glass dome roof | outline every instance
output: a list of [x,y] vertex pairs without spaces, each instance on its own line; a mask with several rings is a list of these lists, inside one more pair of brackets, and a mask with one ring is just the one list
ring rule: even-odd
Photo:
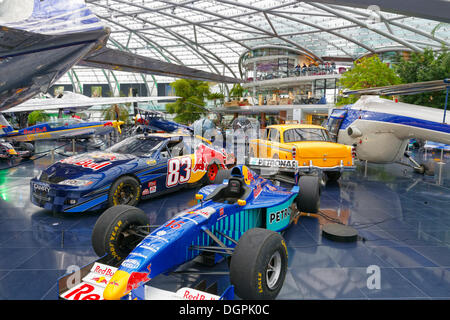
[[[112,30],[108,46],[169,62],[234,77],[240,77],[238,64],[239,58],[244,52],[254,47],[267,44],[289,46],[320,58],[326,57],[355,59],[367,53],[376,52],[380,49],[390,47],[415,51],[422,51],[426,46],[438,50],[444,45],[449,46],[450,40],[450,26],[444,23],[432,34],[439,22],[432,20],[381,11],[377,6],[371,6],[365,9],[312,2],[281,0],[157,0],[86,0],[88,7]],[[156,82],[169,82],[175,79],[159,76],[145,76],[138,74],[75,67],[57,83],[91,83],[147,83],[148,88],[154,88]]]

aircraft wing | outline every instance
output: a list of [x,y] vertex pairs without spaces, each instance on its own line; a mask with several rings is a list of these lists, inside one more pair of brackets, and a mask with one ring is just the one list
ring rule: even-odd
[[437,91],[441,91],[446,90],[447,87],[450,87],[450,79],[446,79],[444,80],[439,80],[422,82],[412,83],[397,85],[378,87],[356,90],[348,90],[344,91],[344,94],[372,95],[388,96],[395,95],[412,95],[427,92]]
[[137,102],[141,102],[158,101],[162,100],[167,101],[172,101],[177,99],[180,97],[172,96],[156,96],[154,97],[111,97],[89,98],[87,97],[82,99],[78,98],[59,98],[37,99],[31,99],[15,107],[10,108],[5,112],[21,112],[39,110],[50,110],[72,108],[86,108],[98,105],[106,105],[121,104]]
[[82,136],[87,135],[91,135],[95,134],[95,129],[89,128],[85,128],[87,129],[74,130],[71,132],[69,132],[62,134],[59,135],[58,138],[73,138]]
[[106,47],[111,30],[86,5],[85,0],[0,0],[0,111],[4,111],[32,98],[39,92],[45,92],[75,65],[149,74],[162,75],[179,78],[189,78],[215,82],[236,83],[242,82],[242,79],[227,77],[223,75],[169,63]]
[[178,78],[186,78],[207,81],[230,83],[240,83],[244,81],[242,79],[234,78],[225,76],[175,64],[164,62],[159,60],[105,47],[83,58],[77,65],[94,68],[109,69],[115,71],[120,71],[135,72],[147,74],[170,76]]

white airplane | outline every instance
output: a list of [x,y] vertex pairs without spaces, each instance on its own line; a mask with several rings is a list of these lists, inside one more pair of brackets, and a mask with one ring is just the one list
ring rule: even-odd
[[[450,144],[450,123],[445,110],[392,101],[375,96],[364,95],[356,103],[332,111],[327,123],[328,130],[335,136],[338,143],[355,146],[357,159],[375,163],[389,163],[400,162],[405,155],[413,164],[416,171],[423,173],[426,169],[424,164],[420,165],[405,152],[409,140],[413,138],[446,144]],[[423,85],[425,83],[411,84],[346,92],[350,94],[398,95],[405,94],[412,94],[429,91],[445,90],[449,85],[447,80],[441,81],[438,87],[435,82],[431,85]]]
[[5,112],[22,112],[38,110],[68,109],[83,110],[92,106],[103,105],[125,104],[128,103],[138,103],[154,101],[173,101],[179,98],[175,96],[159,96],[137,97],[88,97],[84,95],[72,92],[64,91],[59,97],[47,98],[33,98],[17,106],[5,110]]

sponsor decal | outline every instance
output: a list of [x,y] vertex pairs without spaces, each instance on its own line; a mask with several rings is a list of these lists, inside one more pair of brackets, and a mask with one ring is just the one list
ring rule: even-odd
[[23,134],[32,134],[46,132],[47,130],[48,129],[44,126],[45,127],[37,127],[30,130],[29,129],[25,129],[23,130]]
[[139,261],[135,259],[127,259],[122,263],[121,267],[122,266],[129,269],[133,269],[138,267],[139,265]]
[[182,299],[187,300],[218,300],[219,296],[204,292],[195,289],[187,288],[180,288],[176,293],[176,295]]
[[295,160],[274,159],[257,158],[250,158],[249,163],[249,165],[259,166],[270,167],[287,168],[291,168],[296,169],[298,166],[298,162]]
[[65,159],[60,160],[61,163],[69,164],[82,167],[91,169],[95,171],[110,165],[113,163],[109,161],[99,162],[100,163],[94,162],[94,159],[80,157],[82,158],[74,158],[70,157]]
[[149,189],[145,189],[142,191],[142,195],[144,196],[149,194],[150,193]]
[[151,244],[147,245],[140,245],[139,248],[140,248],[152,251],[153,252],[157,252],[159,248],[157,247],[153,247],[153,245]]
[[95,159],[109,159],[109,161],[113,161],[117,159],[116,155],[109,153],[93,153],[95,154],[91,154],[91,157]]
[[101,300],[102,298],[102,294],[104,289],[101,287],[86,283],[80,283],[62,295],[63,298],[69,300]]
[[49,185],[39,184],[33,183],[33,189],[34,191],[38,191],[49,192],[50,188],[50,186]]
[[145,259],[149,258],[145,255],[140,253],[134,252],[132,252],[128,255],[133,256],[140,257]]
[[157,181],[152,181],[148,183],[149,193],[155,193],[157,191],[156,182]]
[[289,207],[282,210],[275,212],[271,212],[269,216],[269,224],[279,223],[280,222],[285,219],[290,217],[291,212],[290,211],[290,207]]
[[151,264],[147,267],[148,271],[149,272],[132,272],[128,281],[126,291],[130,291],[137,288],[141,285],[147,282],[152,279],[149,276],[151,272]]
[[216,211],[217,210],[212,207],[207,207],[198,210],[192,211],[194,212],[188,212],[191,214],[195,214],[200,215],[208,219],[212,214],[216,212]]
[[255,189],[254,192],[254,197],[255,199],[259,196],[262,191],[262,187],[261,184],[258,184]]
[[117,270],[117,268],[111,267],[106,265],[102,265],[97,263],[96,262],[91,270],[91,271],[97,274],[106,276],[111,277]]
[[108,281],[104,276],[99,276],[101,277],[94,277],[91,279],[97,283],[104,285],[105,285],[109,282]]
[[213,161],[215,159],[220,161],[221,165],[223,165],[223,163],[225,156],[220,152],[214,149],[209,147],[202,143],[196,148],[194,155],[195,159],[195,164],[192,170],[194,173],[198,171],[206,171],[208,164],[212,163],[212,159]]

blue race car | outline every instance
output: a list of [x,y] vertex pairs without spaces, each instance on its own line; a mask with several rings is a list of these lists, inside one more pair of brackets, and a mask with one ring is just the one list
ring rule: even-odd
[[274,185],[270,180],[261,177],[244,165],[240,165],[231,169],[231,176],[220,184],[204,186],[196,196],[198,204],[180,213],[150,233],[148,216],[140,209],[129,206],[117,206],[107,209],[98,219],[92,232],[92,242],[94,250],[107,264],[90,265],[91,273],[73,288],[69,289],[63,284],[69,275],[60,279],[60,297],[64,299],[82,299],[86,296],[76,294],[82,292],[92,295],[88,299],[122,299],[130,294],[134,297],[145,299],[152,299],[148,292],[160,292],[145,284],[159,274],[169,272],[197,257],[216,262],[223,256],[230,259],[230,280],[238,296],[244,299],[274,299],[278,294],[283,284],[286,273],[288,256],[286,245],[280,233],[299,217],[300,202],[309,200],[300,191],[303,186],[314,190],[318,195],[319,179],[313,176],[301,176],[298,184],[289,189]]
[[66,212],[71,213],[97,210],[116,205],[124,204],[135,206],[142,199],[147,199],[168,192],[178,190],[184,186],[201,184],[213,182],[219,170],[224,169],[229,158],[224,149],[220,150],[212,146],[210,142],[200,137],[184,134],[154,133],[133,136],[126,139],[104,151],[87,153],[63,159],[51,165],[30,181],[30,195],[32,203],[40,207],[56,212]]

